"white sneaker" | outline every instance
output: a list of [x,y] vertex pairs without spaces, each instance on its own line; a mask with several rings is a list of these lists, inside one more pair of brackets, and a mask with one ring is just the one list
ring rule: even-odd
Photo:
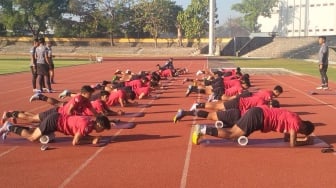
[[204,73],[200,70],[199,69],[196,73],[196,76],[202,75]]
[[31,102],[37,100],[39,100],[41,94],[39,93],[34,93],[36,94],[32,95],[29,101]]
[[64,90],[64,91],[60,93],[58,97],[61,99],[63,99],[67,96],[69,96],[70,92],[69,90]]
[[190,111],[195,111],[197,109],[197,105],[200,103],[195,103],[191,106]]
[[33,89],[33,92],[36,93],[41,93],[41,90],[37,89]]
[[9,132],[9,127],[10,127],[13,125],[7,121],[6,121],[2,127],[0,129],[0,135],[3,140],[5,140],[6,139]]
[[321,86],[318,87],[315,88],[319,90],[323,89],[323,87]]

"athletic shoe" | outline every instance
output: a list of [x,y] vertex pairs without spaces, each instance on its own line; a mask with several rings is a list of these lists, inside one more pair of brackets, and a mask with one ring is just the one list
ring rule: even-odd
[[327,86],[323,86],[322,89],[324,90],[328,90],[330,88]]
[[193,86],[189,85],[187,90],[185,96],[188,97],[192,91],[192,87]]
[[202,135],[201,133],[201,129],[203,125],[196,124],[194,128],[194,130],[192,136],[192,143],[196,145],[199,145],[199,141]]
[[184,80],[183,78],[182,84],[186,83],[187,82],[187,78],[185,78]]
[[191,106],[190,111],[195,111],[196,110],[198,105],[199,105],[199,103],[195,103]]
[[184,117],[183,112],[183,111],[184,110],[180,109],[176,112],[178,113],[174,116],[173,121],[175,124],[178,120],[179,121]]
[[30,101],[29,99],[30,102],[35,101],[40,99],[41,93],[35,93],[35,94],[31,96]]
[[33,92],[36,93],[41,93],[41,90],[37,89],[33,89]]
[[200,70],[199,69],[196,73],[196,76],[198,76],[204,73]]
[[4,110],[1,120],[1,124],[4,124],[7,120],[8,119],[7,114],[9,112],[5,111]]
[[17,123],[16,118],[13,116],[12,111],[4,111],[1,119],[1,124],[3,124],[7,121],[9,120],[15,124]]
[[2,127],[0,129],[0,135],[3,140],[5,140],[6,139],[9,132],[9,127],[13,125],[7,121],[6,121]]
[[52,89],[47,89],[47,91],[45,92],[50,93],[54,93],[54,90]]
[[48,89],[46,88],[42,88],[42,92],[48,92]]
[[64,90],[64,91],[60,93],[58,97],[61,99],[63,99],[68,96],[70,95],[70,91],[68,90]]
[[323,89],[324,86],[323,85],[321,86],[315,88],[319,90]]

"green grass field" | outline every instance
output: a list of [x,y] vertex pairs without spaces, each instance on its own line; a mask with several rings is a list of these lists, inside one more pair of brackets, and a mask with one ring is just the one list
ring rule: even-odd
[[[25,72],[30,71],[30,66],[29,68],[30,62],[30,60],[25,58],[20,58],[10,57],[2,58],[4,57],[0,58],[0,75],[3,74],[16,73],[21,72]],[[76,65],[85,64],[89,63],[88,59],[55,59],[54,61],[56,69],[58,67],[72,66]]]
[[[317,63],[305,61],[304,60],[288,59],[251,59],[233,58],[232,61],[238,66],[242,68],[284,68],[293,71],[318,77],[320,77],[320,76]],[[328,70],[328,76],[330,81],[336,81],[336,65],[330,64]]]

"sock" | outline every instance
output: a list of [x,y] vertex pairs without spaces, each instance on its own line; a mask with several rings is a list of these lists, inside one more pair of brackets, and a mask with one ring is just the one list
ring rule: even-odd
[[198,108],[205,108],[205,103],[200,103],[195,107]]
[[204,94],[205,94],[205,89],[198,89],[199,93]]
[[209,113],[209,112],[201,110],[199,110],[196,112],[196,116],[203,118],[207,118],[207,117]]
[[183,111],[182,115],[183,114],[185,116],[195,116],[195,112],[193,111]]
[[217,128],[213,127],[206,127],[206,131],[205,131],[207,135],[209,135],[217,137],[218,136],[218,132]]
[[24,127],[15,125],[9,127],[10,132],[12,132],[16,134],[21,136],[22,131],[25,130],[29,130],[29,128],[28,127]]
[[206,134],[207,127],[205,126],[201,126],[200,131],[201,134],[204,135]]
[[12,115],[7,114],[9,115],[6,114],[7,117],[11,117],[10,116],[14,118],[18,118],[18,113],[19,115],[20,111],[15,111],[11,112],[8,112]]
[[198,92],[198,90],[197,86],[192,86],[191,89],[192,92]]

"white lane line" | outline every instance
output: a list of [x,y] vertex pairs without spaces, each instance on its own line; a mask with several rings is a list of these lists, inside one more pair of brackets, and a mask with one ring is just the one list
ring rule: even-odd
[[105,147],[103,147],[99,149],[87,160],[76,170],[67,178],[63,181],[63,182],[59,187],[59,188],[63,188],[64,187],[78,174],[89,164],[90,164],[91,161],[98,156],[98,154],[102,152],[103,151]]
[[18,146],[14,146],[16,147],[13,147],[6,151],[1,153],[0,156],[1,157],[2,157],[11,152],[18,148]]
[[[193,125],[190,131],[188,145],[186,153],[184,165],[181,179],[180,184],[180,188],[185,188],[187,183],[188,172],[190,164],[190,161],[192,149],[192,141],[191,143],[193,131],[194,126]],[[197,122],[197,116],[195,116],[194,115],[192,124],[195,125]],[[200,92],[199,94],[198,92],[197,102],[200,102],[201,96]],[[206,67],[208,67],[208,60],[206,64],[205,63],[203,69],[204,71]]]

